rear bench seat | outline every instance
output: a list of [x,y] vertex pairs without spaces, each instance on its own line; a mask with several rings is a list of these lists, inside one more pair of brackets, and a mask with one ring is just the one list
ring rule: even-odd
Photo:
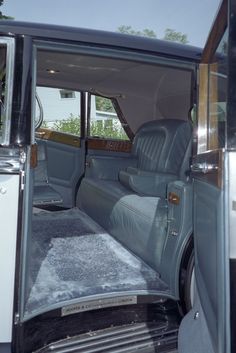
[[186,180],[186,172],[189,168],[189,161],[191,150],[192,130],[191,123],[181,120],[169,119],[147,122],[138,131],[134,139],[131,154],[128,158],[116,158],[91,156],[88,162],[89,167],[79,189],[77,197],[77,205],[129,249],[158,271],[160,264],[163,247],[165,243],[168,211],[166,201],[166,192],[168,183],[177,180]]

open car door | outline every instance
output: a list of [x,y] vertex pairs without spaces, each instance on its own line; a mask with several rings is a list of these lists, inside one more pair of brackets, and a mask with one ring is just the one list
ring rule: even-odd
[[[179,352],[217,353],[230,352],[235,352],[235,310],[233,306],[235,302],[235,285],[233,281],[233,272],[235,272],[235,246],[232,232],[235,215],[235,191],[234,180],[236,156],[235,152],[236,140],[234,135],[235,127],[235,70],[234,66],[235,58],[233,52],[235,45],[235,0],[223,1],[204,50],[199,70],[198,101],[198,142],[197,155],[193,158],[192,169],[192,174],[194,182],[194,235],[196,290],[195,301],[192,311],[185,317],[180,328],[179,345]],[[230,275],[231,277],[231,304],[230,301]],[[230,325],[232,335],[230,343]]]

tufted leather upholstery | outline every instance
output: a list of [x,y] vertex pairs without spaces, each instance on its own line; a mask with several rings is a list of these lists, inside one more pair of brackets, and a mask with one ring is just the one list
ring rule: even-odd
[[[83,179],[77,196],[77,205],[102,226],[129,249],[158,271],[160,266],[162,253],[166,238],[167,219],[166,192],[168,184],[172,181],[186,178],[185,172],[189,167],[189,159],[191,151],[192,129],[190,122],[175,120],[160,120],[149,122],[143,125],[138,131],[133,142],[132,155],[130,159],[124,158],[123,170],[118,171],[112,164],[112,168],[119,173],[119,178],[100,180],[99,175],[105,175],[110,163],[104,164],[104,157],[102,161],[104,173],[97,167],[99,174],[96,178],[93,173]],[[122,164],[120,158],[117,165],[122,169]],[[127,162],[132,159],[133,163],[127,166]],[[98,158],[95,163],[100,163]]]
[[187,148],[192,136],[192,130],[191,123],[187,121],[172,119],[164,119],[162,120],[150,121],[141,126],[136,135],[133,143],[132,154],[138,158],[138,169],[146,171],[179,174],[180,170]]
[[119,172],[119,181],[128,189],[130,189],[137,193],[142,195],[159,196],[164,197],[167,184],[171,181],[178,179],[186,178],[185,173],[188,166],[191,149],[188,147],[191,143],[192,132],[192,128],[189,122],[178,120],[171,119],[165,120],[152,121],[145,124],[140,128],[135,137],[133,145],[132,154],[137,160],[137,168],[128,168]]

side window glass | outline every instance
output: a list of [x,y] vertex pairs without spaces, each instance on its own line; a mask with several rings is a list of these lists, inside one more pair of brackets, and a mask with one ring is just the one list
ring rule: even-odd
[[227,96],[227,50],[226,46],[227,40],[227,31],[226,31],[218,47],[210,64],[200,64],[199,79],[198,128],[198,153],[225,147],[226,112],[227,108],[226,106]]
[[0,42],[0,144],[5,145],[9,143],[10,133],[11,115],[13,83],[14,59],[14,40],[9,38],[10,39],[1,39]]
[[227,40],[227,31],[221,41],[216,51],[215,58],[217,61],[209,65],[209,103],[208,107],[209,113],[208,120],[209,124],[208,129],[208,149],[210,150],[224,147],[225,143],[226,112],[226,107],[227,79],[227,55],[226,57],[227,50],[226,46]]
[[[40,128],[45,128],[54,131],[80,136],[80,96],[80,92],[72,91],[63,89],[43,87],[37,87],[36,91],[41,103],[43,112],[43,121]],[[40,114],[38,105],[36,105],[36,121]]]
[[113,105],[112,99],[106,98],[99,96],[91,95],[91,108],[89,128],[89,135],[92,137],[115,139],[124,140],[129,140],[129,139],[124,129],[116,111]]

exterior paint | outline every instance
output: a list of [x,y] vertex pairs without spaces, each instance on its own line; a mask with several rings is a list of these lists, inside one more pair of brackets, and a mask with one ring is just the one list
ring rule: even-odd
[[18,207],[19,181],[19,175],[1,174],[0,177],[0,210],[1,208],[0,217],[1,230],[0,235],[0,273],[1,293],[0,308],[0,343],[11,342],[12,336],[13,301],[14,290],[15,268],[16,244],[17,227]]

